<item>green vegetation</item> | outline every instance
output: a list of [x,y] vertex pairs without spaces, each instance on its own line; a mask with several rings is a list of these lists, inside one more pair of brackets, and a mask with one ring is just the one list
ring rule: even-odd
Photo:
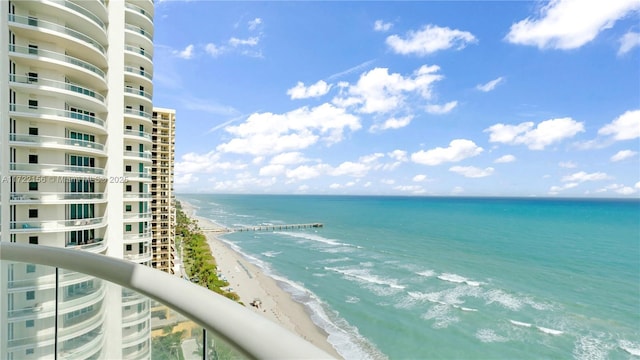
[[235,301],[239,301],[239,297],[236,293],[223,290],[230,283],[217,277],[217,266],[215,260],[212,255],[206,237],[200,230],[196,221],[189,218],[182,210],[181,204],[177,201],[176,212],[177,221],[176,228],[176,244],[182,250],[183,262],[185,270],[191,281],[207,288],[215,292]]
[[172,326],[168,326],[163,329],[164,332],[162,336],[152,338],[152,358],[155,360],[184,360],[184,358],[181,347],[181,339],[185,331],[176,332],[172,332]]

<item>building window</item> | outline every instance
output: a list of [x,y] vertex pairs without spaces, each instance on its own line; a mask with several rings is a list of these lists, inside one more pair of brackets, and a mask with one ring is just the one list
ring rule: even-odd
[[38,189],[38,182],[29,182],[29,183],[28,187],[29,191],[37,191]]
[[32,273],[36,272],[36,265],[34,264],[27,264],[26,267],[26,273]]
[[29,163],[32,164],[37,164],[38,162],[38,155],[33,154],[29,154]]
[[25,353],[26,355],[30,355],[34,354],[34,350],[33,348],[30,348],[26,349]]
[[38,100],[34,100],[30,99],[29,101],[28,99],[28,104],[30,109],[37,109],[38,107]]
[[34,320],[26,320],[25,325],[28,328],[34,327]]
[[125,171],[127,172],[131,172],[132,170],[132,166],[130,165],[126,165],[125,167]]
[[132,190],[132,185],[126,185],[125,190],[127,192],[131,192]]
[[125,205],[125,211],[127,212],[131,212],[132,210],[132,205],[128,204],[129,205]]
[[26,300],[35,300],[35,291],[31,290],[33,291],[27,291],[26,294]]
[[131,145],[127,145],[125,148],[126,151],[132,151],[132,147]]
[[132,225],[130,224],[126,224],[125,227],[125,231],[129,232],[132,231]]
[[126,247],[126,251],[132,251],[132,246],[131,244],[127,244]]
[[38,209],[29,209],[29,218],[37,218],[38,216]]
[[29,239],[29,244],[38,244],[38,236],[30,236]]
[[28,135],[38,135],[38,129],[39,128],[29,127],[28,133],[30,134]]
[[35,72],[28,72],[28,82],[31,83],[36,83],[38,80],[38,74]]
[[38,47],[37,45],[29,44],[28,46],[29,52],[28,50],[29,54],[37,54],[38,52]]

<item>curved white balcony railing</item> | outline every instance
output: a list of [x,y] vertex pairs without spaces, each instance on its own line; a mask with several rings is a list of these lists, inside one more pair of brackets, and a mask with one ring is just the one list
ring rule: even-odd
[[124,131],[124,135],[129,137],[133,137],[135,139],[139,141],[152,142],[152,135],[149,133],[143,131],[129,130],[125,129]]
[[151,260],[152,258],[151,250],[150,249],[145,252],[137,254],[124,254],[124,259],[134,262],[139,263],[143,263]]
[[24,114],[28,116],[36,117],[41,115],[48,116],[53,116],[71,121],[96,125],[104,129],[105,120],[104,120],[94,116],[83,114],[66,110],[44,107],[37,107],[13,104],[9,104],[9,112],[15,114]]
[[94,175],[104,175],[104,168],[84,166],[65,165],[59,164],[42,164],[20,163],[10,163],[9,171],[24,173],[47,174],[59,175],[70,174],[67,176],[85,175],[89,176]]
[[20,134],[9,134],[9,141],[14,145],[22,145],[34,147],[34,145],[41,146],[45,146],[48,148],[57,147],[70,148],[74,150],[88,150],[92,152],[97,152],[104,153],[105,146],[103,144],[95,142],[69,138],[40,135]]
[[145,99],[152,100],[152,94],[148,92],[141,90],[138,89],[127,87],[124,88],[124,93],[127,94],[131,94],[137,96],[144,97]]
[[123,155],[126,157],[135,158],[145,159],[149,159],[149,161],[152,157],[152,155],[150,151],[139,152],[133,151],[124,151]]
[[70,220],[54,220],[32,221],[10,221],[10,229],[14,232],[55,232],[62,231],[79,230],[95,228],[106,225],[105,222],[105,218],[100,217],[98,218],[76,219]]
[[107,244],[103,238],[95,238],[82,243],[69,242],[66,244],[66,248],[70,249],[87,251],[94,253],[100,253],[104,252],[107,248]]
[[0,260],[5,260],[54,266],[64,264],[65,268],[95,276],[139,292],[176,310],[201,325],[216,336],[249,358],[290,359],[331,359],[330,355],[292,332],[228,299],[209,290],[164,272],[134,263],[105,256],[44,246],[5,242],[3,240],[0,244]]
[[146,213],[124,213],[123,218],[124,222],[132,222],[149,221],[152,219],[152,215],[151,211]]
[[129,45],[125,45],[125,51],[131,53],[141,56],[149,60],[150,61],[152,61],[153,56],[152,55],[149,51],[142,48]]
[[143,84],[148,87],[152,87],[153,83],[152,82],[152,77],[151,73],[129,66],[125,66],[125,74],[128,78],[124,80],[130,83],[137,81],[141,82]]
[[34,77],[21,75],[9,74],[9,80],[13,83],[35,85],[47,87],[64,90],[92,98],[104,103],[105,99],[103,95],[102,95],[95,90],[87,88],[74,84],[65,82],[57,81],[39,77]]
[[147,18],[150,23],[151,25],[153,21],[153,16],[147,11],[141,7],[138,6],[128,2],[126,2],[125,5],[125,9],[129,10],[135,13],[142,15]]
[[126,244],[130,244],[137,243],[145,241],[150,240],[152,239],[153,235],[150,231],[146,233],[123,234],[123,243]]
[[124,111],[125,116],[129,116],[127,115],[133,116],[136,118],[140,119],[140,118],[150,123],[152,123],[152,116],[150,113],[143,111],[139,110],[135,110],[127,108],[125,108]]
[[45,1],[63,6],[84,16],[88,18],[106,32],[106,27],[103,21],[96,15],[92,12],[85,8],[77,4],[67,0],[47,0]]
[[102,328],[97,328],[86,334],[63,341],[58,355],[58,359],[88,359],[96,353],[102,350],[104,343],[104,332]]
[[153,42],[153,36],[151,32],[141,27],[130,24],[125,24],[125,29],[137,34],[141,35],[144,37],[151,43]]
[[97,203],[107,201],[104,193],[64,192],[46,192],[32,191],[30,192],[12,192],[10,195],[10,203],[15,204],[25,203],[26,204],[36,203],[43,204],[55,204],[78,203]]
[[106,55],[105,49],[99,42],[83,33],[59,24],[54,23],[31,17],[27,17],[13,14],[8,14],[10,23],[25,25],[36,28],[50,30],[57,33],[69,36],[86,43],[97,50],[104,55]]
[[105,81],[105,72],[98,67],[86,61],[61,53],[47,50],[30,48],[28,47],[9,44],[9,52],[14,54],[27,55],[34,58],[38,57],[53,60],[71,65],[99,76],[99,78]]

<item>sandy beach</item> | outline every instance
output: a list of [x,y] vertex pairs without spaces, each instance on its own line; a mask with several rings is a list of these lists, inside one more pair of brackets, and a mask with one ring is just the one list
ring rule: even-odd
[[[225,276],[234,292],[240,296],[240,300],[245,304],[246,308],[259,314],[279,324],[302,337],[337,358],[342,358],[327,340],[328,334],[320,328],[314,324],[303,305],[294,301],[288,293],[278,286],[275,280],[265,274],[257,267],[216,237],[213,233],[205,233],[212,253],[216,261],[219,273]],[[200,227],[209,229],[221,226],[197,215],[193,206],[181,200],[183,211],[191,218],[197,220]],[[249,305],[256,299],[260,300],[259,307]]]

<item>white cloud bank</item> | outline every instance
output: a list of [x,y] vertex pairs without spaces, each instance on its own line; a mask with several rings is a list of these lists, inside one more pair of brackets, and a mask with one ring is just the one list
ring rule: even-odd
[[564,0],[553,0],[540,8],[540,12],[536,18],[527,18],[512,25],[510,31],[506,37],[507,41],[516,44],[536,46],[540,49],[548,48],[565,50],[578,48],[591,41],[602,31],[611,28],[617,20],[636,10],[640,9],[640,3],[636,0],[610,0],[604,1]]
[[404,76],[398,73],[389,73],[388,68],[375,68],[361,75],[357,83],[353,85],[346,83],[339,83],[342,92],[331,101],[337,106],[344,107],[355,107],[356,111],[367,114],[378,113],[386,113],[398,109],[404,105],[409,94],[418,93],[424,99],[430,99],[432,95],[432,84],[444,77],[436,73],[441,69],[435,65],[429,66],[423,65],[408,76]]
[[588,181],[598,181],[610,179],[611,177],[605,173],[601,172],[589,173],[583,172],[585,171],[582,171],[569,175],[563,177],[561,181],[564,182],[576,183],[580,183]]
[[449,147],[445,148],[439,147],[426,151],[422,150],[414,153],[411,156],[411,160],[416,163],[426,165],[433,166],[448,162],[458,162],[467,158],[478,156],[484,149],[476,145],[473,141],[465,139],[456,139],[450,142]]
[[532,150],[542,150],[549,145],[574,136],[580,132],[584,132],[584,124],[567,117],[567,118],[552,119],[540,122],[537,126],[532,122],[526,122],[516,125],[496,124],[484,130],[484,132],[490,132],[490,142],[494,142],[515,145],[522,144],[527,146]]
[[426,25],[420,30],[407,32],[404,38],[397,35],[392,35],[386,38],[386,42],[394,52],[405,55],[414,54],[421,56],[432,54],[438,51],[453,48],[457,50],[463,49],[468,44],[477,42],[475,36],[469,32],[432,25]]
[[627,53],[636,47],[640,46],[640,33],[631,31],[621,37],[619,41],[620,43],[620,47],[618,51],[618,55],[622,55]]
[[517,158],[513,155],[509,154],[500,157],[495,160],[494,159],[494,163],[507,163],[514,162],[516,159]]
[[263,113],[255,113],[249,116],[243,124],[226,127],[225,130],[235,137],[228,142],[218,145],[216,149],[221,152],[244,154],[250,154],[258,156],[276,154],[283,152],[301,150],[321,141],[332,144],[343,140],[345,130],[355,131],[361,128],[359,117],[346,113],[345,109],[339,108],[326,103],[313,108],[303,107],[283,114]]

